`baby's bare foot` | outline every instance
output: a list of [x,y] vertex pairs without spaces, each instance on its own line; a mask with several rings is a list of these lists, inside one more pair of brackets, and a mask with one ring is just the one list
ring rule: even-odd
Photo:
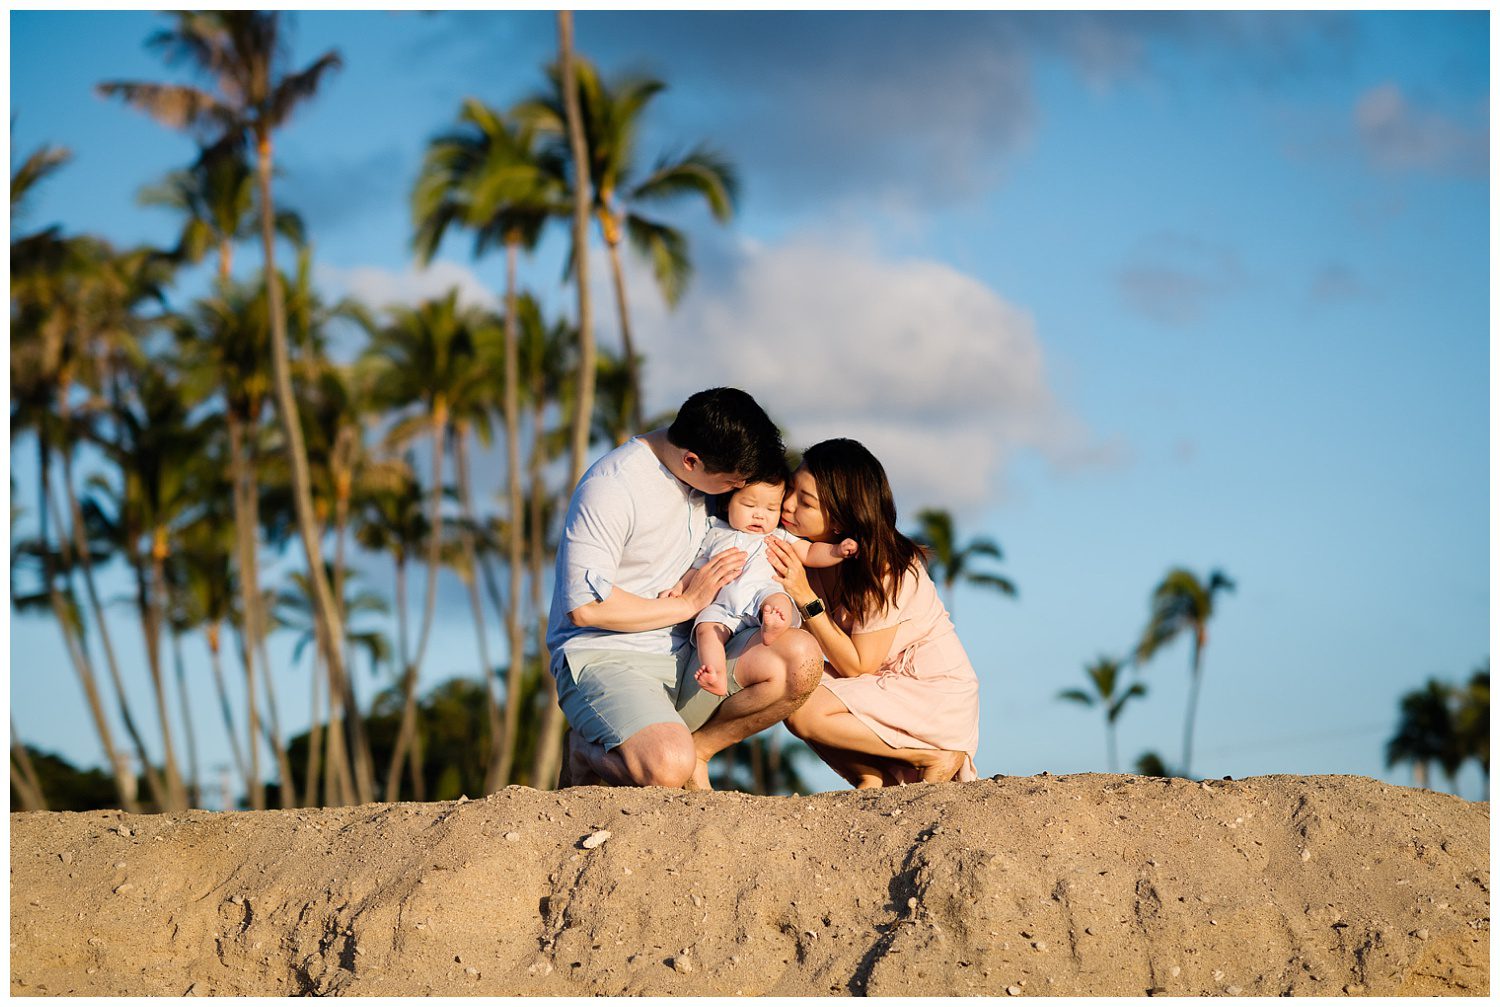
[[767,600],[761,609],[760,616],[763,640],[767,643],[773,643],[786,631],[791,621],[791,601],[786,595],[777,595]]
[[724,669],[716,668],[704,663],[695,674],[695,679],[704,690],[718,696],[727,696],[727,675]]

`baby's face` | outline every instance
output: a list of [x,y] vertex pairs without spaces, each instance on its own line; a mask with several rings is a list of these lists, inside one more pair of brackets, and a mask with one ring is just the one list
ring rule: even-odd
[[730,499],[727,510],[727,522],[736,530],[762,534],[768,534],[778,526],[784,487],[778,484],[752,483],[736,491]]

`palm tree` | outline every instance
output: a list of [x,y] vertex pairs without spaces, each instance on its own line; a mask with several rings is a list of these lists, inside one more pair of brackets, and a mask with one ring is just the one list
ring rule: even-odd
[[546,638],[547,611],[542,600],[544,569],[550,565],[552,549],[548,533],[559,500],[547,489],[545,467],[564,450],[566,430],[549,430],[544,417],[553,402],[563,406],[570,370],[572,348],[578,344],[575,334],[563,320],[545,324],[536,300],[529,295],[519,298],[518,313],[522,336],[520,351],[521,368],[526,378],[526,396],[530,409],[531,442],[528,471],[527,548],[532,621],[535,631],[535,651],[544,675],[546,692],[532,767],[531,787],[548,790],[556,785],[565,720],[558,704]]
[[1129,699],[1145,696],[1147,690],[1144,684],[1136,682],[1117,694],[1123,668],[1122,663],[1102,655],[1084,669],[1094,690],[1092,694],[1076,688],[1062,690],[1058,694],[1059,699],[1075,702],[1087,707],[1099,705],[1104,712],[1109,772],[1118,772],[1116,737],[1116,722]]
[[[72,525],[71,543],[60,528],[64,545],[81,567],[124,720],[159,807],[165,806],[165,790],[151,766],[129,710],[93,576],[93,550],[85,540],[84,522],[73,487],[70,459],[87,423],[71,414],[71,404],[76,380],[96,378],[97,342],[92,338],[95,319],[114,315],[96,310],[103,292],[118,292],[106,274],[125,271],[104,243],[82,238],[62,239],[54,228],[12,240],[11,393],[11,437],[28,430],[35,432],[38,454],[39,531],[35,552],[42,566],[43,584],[38,600],[50,606],[83,691],[92,721],[113,775],[122,808],[139,811],[135,796],[136,779],[114,741],[91,660],[84,644],[82,620],[73,620],[74,602],[58,588],[62,554],[52,546],[48,519],[55,506],[51,475],[51,455],[60,454]],[[49,149],[34,154],[12,177],[13,234],[16,214],[29,188],[65,160],[65,152]],[[135,304],[128,292],[122,296],[128,310]]]
[[[443,298],[426,300],[414,308],[397,305],[390,308],[391,323],[373,330],[361,364],[369,378],[375,402],[401,411],[416,405],[416,410],[395,423],[386,436],[387,445],[398,448],[424,432],[429,435],[432,455],[432,481],[430,487],[427,591],[424,614],[412,663],[406,669],[407,714],[403,718],[403,736],[396,745],[394,760],[404,759],[416,721],[416,682],[434,618],[443,523],[441,508],[445,448],[454,406],[470,402],[475,384],[483,380],[484,368],[478,363],[487,320],[478,309],[459,307],[456,288]],[[399,778],[400,765],[395,763],[387,775],[388,794]]]
[[97,87],[102,95],[119,97],[170,127],[194,131],[209,149],[241,149],[247,138],[255,144],[265,277],[268,292],[275,398],[286,444],[298,527],[313,584],[319,618],[320,640],[332,681],[343,680],[342,633],[331,589],[324,579],[324,565],[311,502],[307,461],[291,377],[285,308],[274,249],[275,207],[271,189],[274,133],[302,103],[314,96],[326,74],[342,65],[337,51],[328,51],[300,72],[284,72],[285,40],[281,35],[278,11],[197,11],[173,13],[173,27],[155,33],[147,43],[161,51],[170,65],[186,60],[213,82],[214,91],[186,85],[133,82],[105,82]]
[[[628,76],[607,84],[588,60],[572,60],[578,95],[578,114],[583,134],[582,150],[570,152],[574,166],[586,155],[589,167],[580,184],[606,244],[620,323],[624,364],[632,393],[632,426],[641,429],[641,388],[619,252],[621,242],[627,234],[636,250],[651,263],[659,289],[669,307],[677,305],[692,271],[687,238],[681,231],[645,215],[641,210],[689,196],[701,197],[717,220],[726,223],[733,214],[738,188],[737,174],[726,158],[701,144],[679,159],[662,157],[648,173],[636,164],[637,139],[648,103],[667,85],[650,77]],[[552,91],[523,103],[517,111],[522,118],[555,138],[554,148],[560,155],[569,132],[569,107],[563,91],[561,67],[549,68]],[[575,242],[575,258],[583,245]]]
[[592,172],[585,142],[585,128],[580,107],[578,75],[573,51],[573,24],[571,11],[559,10],[557,14],[559,33],[559,87],[562,92],[565,124],[573,173],[572,189],[574,206],[572,236],[574,278],[577,296],[578,345],[576,398],[572,420],[571,459],[568,492],[577,485],[583,474],[587,457],[594,395],[595,363],[595,346],[588,277],[587,237],[589,208],[593,189]]
[[[329,693],[327,709],[321,715],[318,684],[324,680],[315,667],[311,680],[310,727],[303,794],[306,806],[318,806],[319,772],[324,770],[323,789],[327,803],[347,804],[354,800],[354,784],[348,758],[340,758],[339,696]],[[311,585],[304,573],[292,573],[290,587],[273,593],[268,605],[275,628],[291,630],[297,634],[292,661],[298,664],[308,646],[316,643],[317,623]],[[373,671],[390,657],[388,641],[377,631],[351,625],[363,613],[385,614],[389,608],[381,597],[371,592],[354,590],[353,577],[343,582],[350,594],[341,599],[340,610],[344,615],[350,647],[363,649],[370,655]],[[328,726],[327,739],[328,757],[324,760],[322,726],[325,715]],[[288,747],[289,761],[296,762],[291,750],[297,746],[295,739]],[[322,652],[314,648],[315,661]]]
[[973,559],[981,556],[1000,560],[1002,555],[999,545],[991,539],[983,537],[973,539],[963,546],[959,545],[952,515],[946,509],[926,508],[917,513],[918,530],[912,534],[912,539],[925,548],[929,572],[935,582],[942,586],[950,616],[954,607],[953,586],[960,581],[993,590],[1010,597],[1018,595],[1013,582],[1003,576],[970,569]]
[[1489,774],[1489,669],[1487,660],[1482,667],[1473,672],[1467,686],[1460,692],[1459,703],[1455,716],[1461,749],[1466,757],[1476,759],[1486,780],[1486,793]]
[[[516,269],[519,250],[532,251],[549,216],[562,211],[562,164],[542,158],[535,149],[535,132],[528,124],[509,124],[504,117],[472,98],[464,103],[457,128],[431,142],[413,194],[415,245],[422,263],[429,262],[450,224],[475,231],[474,257],[479,257],[488,248],[502,243],[506,252],[506,276],[503,359],[497,362],[503,381],[501,399],[506,446],[508,503],[511,517],[507,539],[511,603],[504,612],[511,659],[504,721],[491,724],[492,752],[486,783],[487,792],[499,788],[509,776],[519,715],[520,661],[514,657],[524,650],[519,611],[522,568],[518,353],[518,299]],[[455,444],[461,495],[466,519],[473,525],[468,489],[465,438],[460,434]],[[480,649],[488,683],[488,661],[480,627]],[[479,610],[475,593],[473,601],[477,620]]]
[[125,554],[136,575],[136,598],[141,617],[162,735],[168,798],[174,810],[186,806],[186,795],[176,761],[161,664],[161,635],[164,627],[168,590],[165,568],[182,528],[196,518],[214,494],[203,489],[212,474],[204,471],[209,432],[207,421],[190,418],[190,407],[179,384],[161,365],[145,360],[129,374],[134,393],[129,400],[117,399],[113,408],[114,437],[97,441],[102,451],[120,470],[123,486],[116,499],[123,525]]
[[1207,624],[1213,614],[1215,596],[1222,590],[1233,591],[1236,584],[1219,570],[1213,570],[1206,585],[1185,568],[1172,568],[1154,591],[1150,618],[1135,652],[1136,665],[1142,665],[1164,646],[1184,633],[1190,633],[1193,641],[1189,700],[1184,729],[1184,752],[1181,769],[1183,777],[1190,775],[1192,739],[1201,679],[1202,653],[1208,639]]
[[18,796],[25,811],[47,811],[48,807],[42,787],[26,747],[21,741],[12,716],[10,724],[11,750],[10,777],[14,793]]
[[267,305],[263,284],[234,284],[224,273],[214,295],[194,301],[187,314],[175,316],[171,322],[182,364],[185,393],[193,404],[215,397],[222,401],[235,536],[235,554],[244,630],[240,637],[246,684],[249,757],[246,794],[252,810],[264,808],[264,792],[260,783],[255,643],[263,633],[264,618],[259,609],[258,543],[257,431],[274,382],[266,364],[269,355]]
[[[303,394],[315,507],[322,524],[330,525],[335,540],[332,579],[342,621],[347,615],[344,605],[348,573],[347,550],[351,522],[360,499],[370,494],[403,487],[412,477],[407,463],[400,458],[378,456],[365,441],[366,429],[377,415],[369,373],[356,367],[334,365],[320,354],[309,358],[319,366],[305,383]],[[360,801],[375,799],[374,763],[367,734],[353,685],[353,675],[346,673],[343,683],[336,683],[335,715],[330,722],[331,736],[330,750],[341,759],[345,741],[353,751],[352,769],[338,771],[352,773]],[[360,642],[346,626],[346,644]]]
[[[197,264],[212,251],[217,256],[217,279],[222,284],[231,278],[234,245],[258,235],[254,173],[240,149],[221,144],[204,150],[190,168],[172,172],[160,183],[144,188],[137,197],[141,205],[165,207],[182,215],[182,228],[172,255],[178,262]],[[299,247],[306,241],[301,217],[293,211],[281,211],[275,214],[275,228],[280,235]]]
[[1400,700],[1400,716],[1395,733],[1388,741],[1386,747],[1386,763],[1388,768],[1403,762],[1412,763],[1416,787],[1428,787],[1428,766],[1435,762],[1443,769],[1452,790],[1454,777],[1464,758],[1454,720],[1453,689],[1435,678],[1430,678],[1423,688],[1406,693]]
[[[397,747],[406,745],[412,751],[411,768],[415,792],[421,796],[421,737],[416,718],[416,670],[409,643],[406,566],[433,538],[431,525],[424,513],[421,487],[413,475],[395,487],[370,493],[360,499],[355,532],[356,541],[366,550],[389,553],[393,559],[396,629],[395,661],[400,671],[400,687],[404,695],[403,721],[397,740]],[[392,769],[395,775],[387,774],[387,794],[399,792],[399,763],[406,753],[392,751]]]

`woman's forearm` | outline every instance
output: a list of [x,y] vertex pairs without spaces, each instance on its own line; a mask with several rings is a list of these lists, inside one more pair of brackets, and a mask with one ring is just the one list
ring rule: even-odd
[[810,619],[805,619],[803,625],[814,637],[823,652],[825,658],[839,677],[853,677],[859,674],[857,651],[852,640],[837,627],[826,611]]

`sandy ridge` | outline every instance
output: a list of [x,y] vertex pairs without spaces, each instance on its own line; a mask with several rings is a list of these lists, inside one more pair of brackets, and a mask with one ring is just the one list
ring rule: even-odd
[[14,813],[11,817],[12,994],[635,994],[920,995],[1147,994],[1488,994],[1488,805],[1357,777],[1273,777],[1201,782],[1089,774],[992,780],[796,798],[593,788],[546,793],[514,786],[483,801],[230,814]]

